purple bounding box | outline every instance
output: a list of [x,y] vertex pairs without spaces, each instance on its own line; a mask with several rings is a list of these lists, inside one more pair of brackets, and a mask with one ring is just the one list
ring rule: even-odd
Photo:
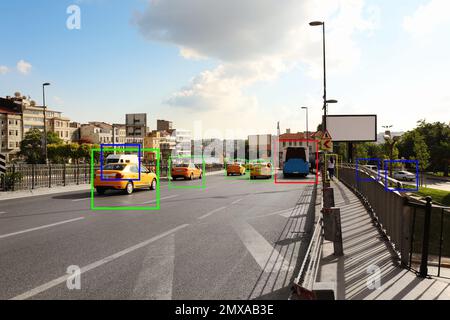
[[[100,147],[100,166],[101,176],[100,174],[101,181],[140,181],[141,179],[141,144],[101,144]],[[104,171],[104,149],[107,149],[107,151],[110,151],[111,149],[116,150],[116,148],[120,148],[120,150],[118,151],[124,152],[128,148],[138,149],[138,156],[137,154],[138,162],[138,167],[139,175],[137,179],[114,178],[106,178],[105,179],[103,169]]]
[[[385,160],[384,163],[385,170],[384,174],[385,182],[385,191],[396,192],[394,191],[401,192],[419,192],[419,160]],[[395,164],[414,164],[416,168],[415,173],[415,189],[411,188],[398,187],[394,188],[389,187],[388,176],[389,170],[385,168],[388,168]],[[395,178],[395,176],[393,178],[397,180],[403,180],[407,181],[413,178],[414,175],[407,171],[403,170],[404,171],[396,171],[396,175],[398,175],[398,179]]]
[[[381,160],[377,158],[368,158],[370,159],[364,158],[358,158],[356,161],[356,180],[359,182],[363,182],[380,181],[381,178],[380,175]],[[376,179],[372,178],[373,177],[365,178],[361,178],[359,174],[359,170],[360,162],[364,162],[370,163],[376,162],[377,172],[377,174]]]

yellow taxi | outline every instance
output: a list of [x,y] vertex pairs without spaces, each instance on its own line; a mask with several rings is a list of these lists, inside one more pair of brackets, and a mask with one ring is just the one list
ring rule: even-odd
[[255,163],[251,165],[250,174],[250,179],[265,178],[269,179],[272,178],[272,167],[271,163]]
[[100,170],[96,171],[94,179],[94,186],[98,194],[104,194],[107,189],[122,190],[128,194],[132,194],[135,188],[136,189],[148,188],[153,191],[156,187],[157,181],[157,175],[145,167],[141,165],[141,174],[139,180],[139,164],[131,163],[120,164],[117,163],[113,164],[108,164],[103,167],[103,179],[102,179]]
[[246,166],[240,163],[236,162],[234,163],[227,164],[227,176],[234,175],[241,175],[239,176],[245,175],[246,171]]
[[202,173],[203,175],[202,169],[201,169],[193,163],[181,163],[179,164],[173,164],[171,170],[171,174],[172,180],[177,180],[175,179],[181,178],[192,180],[198,178],[198,179],[202,179]]

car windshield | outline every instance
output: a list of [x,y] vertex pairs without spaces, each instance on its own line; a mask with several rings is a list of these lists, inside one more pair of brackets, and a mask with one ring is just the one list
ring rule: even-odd
[[126,165],[124,164],[109,164],[104,166],[104,170],[114,170],[123,171],[125,169]]
[[174,167],[179,168],[185,168],[189,167],[189,164],[175,164]]

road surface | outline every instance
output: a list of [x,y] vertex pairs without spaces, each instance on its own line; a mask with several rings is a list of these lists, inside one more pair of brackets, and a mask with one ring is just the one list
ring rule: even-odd
[[[250,181],[246,178],[218,176],[207,177],[207,189],[169,189],[167,181],[161,183],[161,210],[156,212],[90,211],[89,206],[89,193],[84,191],[0,201],[0,299],[287,299],[292,282],[298,271],[302,253],[307,245],[306,240],[314,218],[313,185],[277,185],[270,181]],[[114,192],[95,199],[97,205],[154,205],[154,191],[142,190],[129,196]],[[80,289],[69,290],[67,283],[69,266],[80,267]],[[176,186],[197,185],[198,181],[177,181]],[[76,287],[77,281],[69,278],[69,282]]]

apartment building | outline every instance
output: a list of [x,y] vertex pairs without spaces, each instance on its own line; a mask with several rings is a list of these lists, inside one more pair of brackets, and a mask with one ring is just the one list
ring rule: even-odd
[[126,128],[126,143],[131,143],[144,145],[144,138],[146,137],[148,128],[147,127],[147,114],[143,113],[141,114],[126,114],[126,120],[125,124]]
[[110,124],[99,122],[89,122],[91,123],[81,125],[80,132],[80,139],[84,142],[95,144],[112,144],[113,140],[112,129],[112,125]]
[[4,106],[5,102],[3,100],[0,104],[0,152],[6,155],[8,161],[9,161],[16,157],[20,150],[20,143],[22,140],[22,118],[20,112],[14,110],[14,106],[10,105],[11,109]]
[[172,134],[175,138],[175,140],[176,144],[174,152],[174,156],[184,157],[191,156],[191,130],[175,129]]
[[173,122],[171,121],[161,120],[157,120],[157,131],[165,131],[171,133],[172,133],[173,127]]

